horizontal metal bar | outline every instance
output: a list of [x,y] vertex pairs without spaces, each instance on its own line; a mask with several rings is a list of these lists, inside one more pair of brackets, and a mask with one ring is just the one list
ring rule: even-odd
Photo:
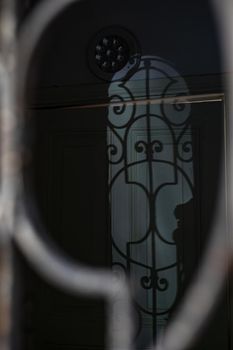
[[123,102],[113,102],[110,100],[109,102],[90,104],[79,105],[79,103],[65,106],[55,106],[57,105],[52,106],[32,107],[28,108],[31,110],[57,109],[62,110],[85,109],[91,109],[109,107],[115,107],[124,105],[128,106],[133,105],[146,105],[144,104],[158,105],[162,103],[171,104],[190,104],[197,103],[218,102],[224,100],[224,93],[215,93],[211,94],[200,94],[196,95],[176,96],[172,96],[161,98],[141,99],[131,100],[126,100]]

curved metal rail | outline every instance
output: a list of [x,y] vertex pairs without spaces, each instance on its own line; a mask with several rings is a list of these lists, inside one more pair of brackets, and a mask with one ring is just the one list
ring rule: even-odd
[[[61,288],[72,293],[105,298],[109,306],[109,324],[107,337],[109,349],[120,350],[132,350],[133,323],[132,325],[130,293],[127,282],[122,278],[117,278],[108,271],[88,268],[79,264],[75,264],[66,257],[59,254],[41,238],[40,230],[35,224],[25,209],[21,167],[23,151],[23,144],[22,129],[24,122],[24,96],[27,73],[31,58],[39,40],[50,22],[66,8],[79,0],[67,0],[45,1],[40,4],[25,24],[17,41],[15,34],[15,25],[14,2],[10,0],[3,2],[0,32],[1,36],[0,71],[1,145],[1,170],[0,225],[1,229],[0,240],[1,265],[0,276],[1,280],[0,291],[0,312],[9,318],[0,317],[0,347],[4,350],[10,350],[10,315],[12,283],[11,278],[11,240],[14,239],[29,262],[43,277]],[[153,349],[158,350],[183,350],[194,340],[214,306],[228,272],[232,256],[232,244],[226,244],[221,235],[223,225],[220,216],[216,215],[216,219],[213,224],[211,241],[201,269],[175,318]],[[220,24],[224,23],[224,28],[220,26],[223,32],[229,35],[227,42],[230,47],[227,54],[233,63],[233,43],[228,39],[232,37],[233,30],[229,14],[233,14],[231,1],[223,0],[219,6],[219,0],[213,1]],[[229,202],[228,211],[232,213],[233,188],[232,183],[232,155],[229,151],[227,160],[229,165]],[[233,132],[232,120],[228,120],[228,127],[229,140],[233,140],[230,136]],[[233,81],[229,80],[230,96],[233,96]],[[223,192],[224,188],[220,183],[219,189]],[[230,113],[233,110],[230,98]],[[229,143],[229,150],[233,149]]]

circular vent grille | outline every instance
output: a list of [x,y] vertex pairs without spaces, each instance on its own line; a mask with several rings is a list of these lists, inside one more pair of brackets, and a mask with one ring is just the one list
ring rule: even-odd
[[91,70],[100,78],[111,81],[114,80],[114,75],[116,75],[117,79],[121,79],[129,75],[129,72],[134,71],[134,68],[138,66],[140,59],[140,52],[139,47],[135,38],[126,30],[122,28],[116,27],[110,27],[112,28],[107,28],[98,33],[92,41],[89,47],[88,54],[88,59]]
[[96,56],[95,56],[97,64],[101,70],[105,72],[114,73],[122,69],[126,64],[129,60],[130,56],[130,51],[129,47],[123,38],[116,36],[112,36],[108,35],[110,36],[106,36],[97,43],[95,52]]

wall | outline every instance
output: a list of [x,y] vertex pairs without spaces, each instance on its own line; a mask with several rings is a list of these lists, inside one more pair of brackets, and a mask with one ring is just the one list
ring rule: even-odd
[[209,2],[205,0],[188,1],[182,0],[177,1],[171,0],[148,0],[143,2],[138,0],[120,0],[116,1],[102,0],[97,1],[85,0],[71,7],[55,21],[39,45],[32,67],[32,71],[37,73],[38,78],[37,83],[41,86],[54,86],[88,84],[98,84],[103,82],[90,71],[87,61],[87,52],[90,41],[97,32],[105,27],[116,25],[122,26],[132,32],[140,44],[142,55],[152,55],[159,56],[171,62],[179,73],[184,76],[215,75],[223,72],[220,60],[219,48],[214,20],[209,6]]

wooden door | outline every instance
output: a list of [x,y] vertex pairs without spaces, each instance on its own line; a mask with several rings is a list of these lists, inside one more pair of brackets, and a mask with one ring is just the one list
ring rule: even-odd
[[[34,118],[35,123],[34,152],[34,181],[33,185],[42,220],[46,227],[48,236],[57,246],[61,251],[76,261],[90,266],[111,268],[111,256],[110,235],[108,221],[108,193],[107,182],[108,170],[106,148],[106,119],[104,110],[84,110],[80,111],[56,108],[51,110],[36,111]],[[32,298],[33,312],[29,321],[31,325],[31,344],[27,349],[46,349],[50,350],[61,349],[103,349],[105,342],[104,338],[106,325],[105,308],[105,301],[78,297],[73,297],[51,286],[32,274],[29,278],[33,279],[30,286]]]
[[[42,218],[49,235],[61,250],[77,261],[90,265],[111,268],[115,271],[122,270],[130,275],[135,291],[134,301],[135,305],[134,318],[136,326],[135,341],[137,350],[145,350],[170,321],[183,297],[199,265],[207,243],[215,212],[219,182],[220,167],[224,164],[224,101],[220,98],[199,99],[194,103],[180,104],[175,100],[168,103],[163,100],[164,92],[168,93],[175,81],[186,95],[189,93],[182,77],[173,80],[165,73],[161,80],[162,68],[169,73],[174,73],[167,63],[152,57],[145,57],[135,75],[140,80],[141,98],[134,81],[116,82],[109,85],[110,104],[104,106],[45,108],[34,112],[35,135],[34,140],[33,185]],[[32,345],[28,345],[28,349],[103,349],[106,324],[105,301],[71,297],[50,286],[32,274],[31,291],[34,309],[30,317]],[[228,291],[226,290],[216,316],[195,348],[205,350],[220,348],[230,350],[230,317]],[[161,99],[159,103],[154,97],[159,90]],[[221,215],[225,216],[224,206]],[[226,239],[224,230],[222,239]]]
[[[116,151],[119,139],[109,123],[111,108],[63,109],[41,110],[36,113],[37,126],[35,155],[35,186],[42,217],[48,229],[48,234],[56,243],[60,249],[76,260],[94,266],[113,267],[114,270],[123,269],[131,276],[135,289],[135,318],[137,331],[136,342],[137,349],[146,349],[156,334],[163,331],[175,312],[199,264],[207,242],[216,205],[221,153],[224,142],[224,126],[223,101],[208,101],[192,104],[189,117],[183,126],[173,126],[169,129],[159,116],[159,106],[155,105],[156,113],[142,113],[143,117],[139,118],[128,133],[126,158],[128,162],[121,167],[116,160],[119,155]],[[49,286],[40,279],[36,279],[32,286],[34,298],[34,314],[31,320],[33,332],[33,341],[36,349],[102,349],[104,345],[104,336],[106,327],[104,302],[72,297]],[[216,317],[204,334],[196,348],[205,350],[219,348],[228,350],[230,342],[229,330],[229,305],[226,291],[221,305],[216,313]],[[153,181],[151,192],[144,193],[151,183],[150,175]],[[154,152],[149,153],[148,140],[154,148]],[[150,117],[150,129],[146,126]],[[145,103],[141,111],[147,108]],[[153,115],[158,115],[157,122]]]

